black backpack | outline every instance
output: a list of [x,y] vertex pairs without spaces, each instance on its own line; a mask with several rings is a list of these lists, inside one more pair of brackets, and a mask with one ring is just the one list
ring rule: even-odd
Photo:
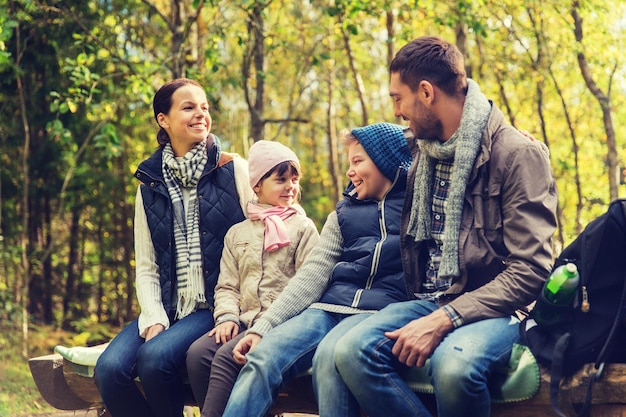
[[[602,377],[605,362],[626,362],[626,348],[624,330],[626,286],[626,200],[621,199],[611,203],[606,213],[592,221],[576,239],[562,251],[555,263],[554,268],[569,262],[576,263],[581,277],[577,296],[572,306],[564,307],[570,310],[566,317],[556,326],[545,328],[535,323],[533,311],[522,322],[520,326],[521,341],[528,346],[539,362],[550,368],[550,396],[553,409],[560,417],[566,417],[558,407],[558,394],[561,378],[570,376],[587,363],[594,363],[596,370],[589,383],[586,400],[579,412],[578,416],[588,416],[593,383]],[[545,303],[541,292],[538,297],[537,305]],[[541,308],[557,308],[550,304]],[[584,306],[588,306],[588,311],[584,312]]]

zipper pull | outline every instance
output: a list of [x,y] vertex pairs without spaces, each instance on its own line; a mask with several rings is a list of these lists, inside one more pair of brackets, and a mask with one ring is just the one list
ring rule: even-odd
[[582,291],[582,297],[581,310],[584,314],[588,312],[590,308],[590,304],[588,300],[588,293],[585,285],[581,287]]

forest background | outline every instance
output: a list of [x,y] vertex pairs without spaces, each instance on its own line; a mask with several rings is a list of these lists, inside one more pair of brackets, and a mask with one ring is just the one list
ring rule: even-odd
[[[624,150],[626,84],[623,48],[626,37],[626,4],[618,0],[457,0],[453,1],[339,0],[212,0],[0,0],[0,325],[21,334],[21,354],[26,358],[34,352],[28,333],[45,326],[70,332],[76,345],[104,342],[139,312],[134,293],[133,207],[137,184],[132,176],[138,164],[156,149],[156,126],[151,109],[152,94],[166,81],[183,75],[198,80],[205,88],[210,101],[214,132],[221,138],[223,149],[246,156],[252,142],[262,139],[279,141],[295,149],[304,168],[302,204],[320,228],[347,183],[345,156],[337,138],[339,130],[382,121],[404,123],[394,117],[388,90],[388,65],[398,48],[417,36],[435,33],[455,43],[465,55],[467,71],[517,128],[527,130],[548,146],[559,189],[558,229],[554,242],[556,253],[626,190]],[[0,347],[7,343],[0,333]]]

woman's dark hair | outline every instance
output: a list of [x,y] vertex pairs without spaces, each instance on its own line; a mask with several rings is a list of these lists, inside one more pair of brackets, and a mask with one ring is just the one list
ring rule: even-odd
[[436,86],[448,95],[453,97],[467,94],[467,82],[463,56],[456,46],[439,37],[433,36],[424,36],[410,42],[400,49],[390,64],[390,73],[399,73],[401,81],[409,87],[414,93],[417,89],[421,80],[425,80]]
[[[202,88],[202,87],[197,81],[185,78],[178,78],[164,84],[155,94],[153,100],[153,108],[155,120],[158,122],[158,115],[162,113],[167,115],[171,109],[172,103],[172,97],[175,91],[186,85],[193,85]],[[157,141],[160,146],[162,146],[171,141],[165,129],[161,128],[157,134]]]

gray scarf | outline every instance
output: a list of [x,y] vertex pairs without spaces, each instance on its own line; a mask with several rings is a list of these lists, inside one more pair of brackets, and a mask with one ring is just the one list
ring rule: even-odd
[[433,182],[435,167],[438,161],[454,158],[452,176],[445,211],[445,224],[443,240],[443,252],[439,270],[439,277],[452,277],[460,275],[459,257],[459,234],[465,191],[468,179],[480,149],[482,135],[491,111],[491,105],[478,86],[473,80],[468,79],[468,90],[464,105],[460,126],[450,139],[444,142],[421,139],[417,140],[421,155],[418,165],[414,185],[414,190],[411,215],[408,226],[408,234],[414,237],[415,241],[424,241],[430,239],[432,204]]
[[[202,272],[202,258],[199,227],[199,207],[197,195],[197,185],[208,159],[207,154],[207,140],[197,144],[181,158],[176,158],[169,142],[164,146],[162,167],[165,181],[172,203],[174,214],[174,232],[176,259],[177,293],[177,307],[176,318],[180,319],[193,312],[198,302],[206,302],[204,283]],[[190,196],[186,216],[185,213],[181,186],[190,190]]]

